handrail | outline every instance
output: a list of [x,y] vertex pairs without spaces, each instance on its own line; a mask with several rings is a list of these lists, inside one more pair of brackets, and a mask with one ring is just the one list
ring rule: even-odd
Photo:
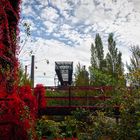
[[61,87],[57,86],[59,87],[53,86],[47,86],[45,87],[47,91],[47,89],[50,90],[55,90],[53,91],[58,90],[70,90],[68,89],[73,90],[83,90],[81,91],[85,90],[83,91],[88,90],[92,90],[90,91],[97,90],[112,90],[113,88],[113,86],[65,86]]
[[119,105],[113,105],[115,106],[107,105],[100,105],[88,106],[84,106],[86,105],[80,106],[73,105],[71,106],[48,106],[45,108],[60,108],[58,109],[63,108],[84,108],[88,109],[86,108],[91,109],[97,109],[102,108],[100,109],[111,108],[116,108],[116,109],[120,107]]
[[[70,98],[72,99],[70,100],[81,100],[79,99],[84,100],[88,98],[88,100],[107,100],[112,98],[109,96],[87,96],[89,97],[83,96],[75,96]],[[63,96],[50,96],[52,97],[48,96],[50,97],[45,97],[46,99],[51,100],[55,99],[56,100],[69,100],[69,97]]]

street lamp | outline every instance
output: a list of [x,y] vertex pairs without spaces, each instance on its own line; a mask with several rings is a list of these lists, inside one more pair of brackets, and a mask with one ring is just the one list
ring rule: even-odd
[[[45,59],[40,60],[36,61],[35,60],[35,55],[32,55],[31,58],[31,64],[28,65],[25,65],[25,76],[27,76],[27,67],[30,65],[31,65],[31,72],[30,76],[31,80],[31,85],[33,89],[34,87],[34,69],[37,69],[37,67],[35,67],[35,63],[37,63],[39,61],[45,60],[47,64],[49,64],[49,60]],[[44,71],[44,76],[46,74]]]

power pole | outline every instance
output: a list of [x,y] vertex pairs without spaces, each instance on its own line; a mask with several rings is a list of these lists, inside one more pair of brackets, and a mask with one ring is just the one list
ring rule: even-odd
[[35,60],[34,62],[35,58],[35,57],[36,56],[32,55],[31,60],[31,85],[33,89],[34,87],[34,64]]

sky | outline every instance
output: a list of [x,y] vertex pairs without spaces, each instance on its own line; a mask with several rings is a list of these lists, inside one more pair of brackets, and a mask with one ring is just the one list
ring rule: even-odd
[[[79,62],[82,65],[86,65],[87,70],[90,63],[90,53],[91,43],[94,43],[96,33],[99,33],[102,39],[104,46],[104,50],[107,54],[107,40],[109,33],[114,33],[114,38],[116,42],[116,46],[118,50],[122,52],[122,57],[124,64],[129,63],[131,54],[130,51],[130,46],[136,45],[140,45],[140,0],[22,0],[21,11],[21,19],[19,24],[20,32],[20,52],[18,56],[23,68],[27,65],[28,67],[28,73],[30,76],[31,55],[35,55],[35,84],[40,83],[49,86],[55,85],[54,79],[55,77],[55,61],[74,61],[74,69]],[[30,26],[30,36],[26,38],[26,36],[23,24],[26,23]]]

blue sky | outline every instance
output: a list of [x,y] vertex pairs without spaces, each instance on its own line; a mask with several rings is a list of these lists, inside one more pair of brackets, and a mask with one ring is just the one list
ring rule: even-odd
[[[21,22],[19,25],[21,32],[20,31],[21,40],[25,40],[26,36],[22,25],[25,21],[29,24],[31,28],[31,34],[21,52],[19,58],[23,66],[28,65],[28,71],[30,75],[30,62],[31,52],[35,55],[36,65],[37,69],[35,69],[35,83],[42,83],[45,85],[54,85],[54,78],[55,74],[54,67],[54,61],[73,61],[75,67],[79,62],[83,65],[90,66],[90,49],[91,43],[94,43],[94,39],[97,32],[101,35],[104,45],[106,54],[107,50],[107,38],[109,33],[113,32],[117,45],[118,49],[123,53],[123,59],[124,63],[129,62],[130,54],[129,49],[131,45],[140,45],[140,8],[140,0],[76,0],[23,0],[21,7]],[[49,60],[49,64],[46,64],[47,60]],[[20,46],[24,45],[20,42]]]

